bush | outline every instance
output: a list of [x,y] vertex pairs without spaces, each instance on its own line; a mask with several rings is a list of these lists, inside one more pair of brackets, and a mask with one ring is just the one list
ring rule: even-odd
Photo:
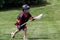
[[39,5],[40,3],[40,5],[44,3],[46,0],[0,0],[0,8],[7,7],[20,7],[21,5],[26,3],[32,5]]

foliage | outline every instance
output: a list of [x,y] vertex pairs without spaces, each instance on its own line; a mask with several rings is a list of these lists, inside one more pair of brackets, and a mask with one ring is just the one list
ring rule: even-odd
[[23,4],[35,5],[37,5],[45,3],[46,0],[0,0],[0,8],[7,7],[14,7],[12,6],[16,7],[15,6],[17,7],[22,5]]

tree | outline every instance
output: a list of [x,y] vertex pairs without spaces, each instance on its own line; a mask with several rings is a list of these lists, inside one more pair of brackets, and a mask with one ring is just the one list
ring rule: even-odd
[[38,4],[42,5],[40,4],[45,4],[45,1],[47,0],[0,0],[0,8],[3,8],[3,6],[6,7],[12,7],[10,6],[14,7],[12,6],[17,7],[19,7],[23,4],[35,5],[40,5]]

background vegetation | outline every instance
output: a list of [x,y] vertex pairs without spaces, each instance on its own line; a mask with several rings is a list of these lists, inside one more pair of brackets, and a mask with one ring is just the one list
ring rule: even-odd
[[41,5],[47,2],[45,1],[47,0],[0,0],[0,8],[4,8],[11,7],[21,7],[22,4],[26,4],[33,5],[40,5],[41,3]]

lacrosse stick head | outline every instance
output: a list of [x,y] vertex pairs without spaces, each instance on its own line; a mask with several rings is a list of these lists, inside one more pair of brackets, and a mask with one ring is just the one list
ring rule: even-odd
[[43,16],[42,12],[41,14],[37,15],[39,16],[34,17],[34,19],[41,19]]

